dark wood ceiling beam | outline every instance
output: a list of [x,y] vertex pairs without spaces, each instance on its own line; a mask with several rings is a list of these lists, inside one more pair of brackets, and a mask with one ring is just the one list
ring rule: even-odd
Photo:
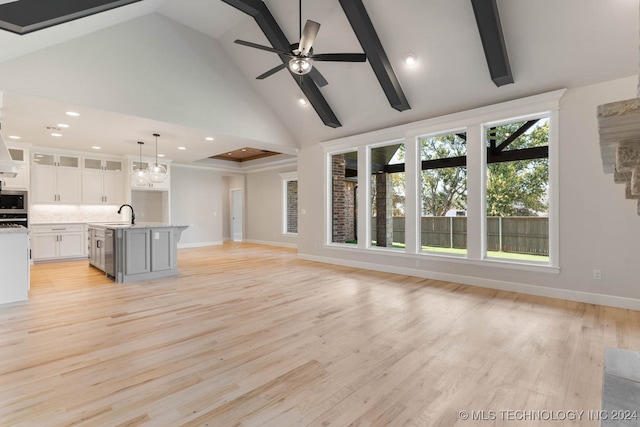
[[411,108],[406,98],[391,64],[388,58],[367,12],[361,0],[339,0],[340,3],[354,31],[380,84],[392,107],[399,111],[404,111]]
[[513,83],[514,81],[510,66],[496,0],[471,0],[475,16],[490,74],[493,81],[498,87],[504,85]]
[[[290,43],[266,6],[261,0],[222,0],[222,1],[239,10],[253,17],[257,24],[273,47],[282,50],[289,51]],[[325,125],[334,128],[342,126],[339,120],[330,107],[317,86],[308,74],[301,77],[294,75],[288,72],[302,91]],[[290,58],[284,55],[278,55],[284,63],[288,63]]]
[[21,35],[26,34],[106,11],[140,1],[141,0],[49,0],[45,1],[39,0],[22,0],[0,5],[0,28]]

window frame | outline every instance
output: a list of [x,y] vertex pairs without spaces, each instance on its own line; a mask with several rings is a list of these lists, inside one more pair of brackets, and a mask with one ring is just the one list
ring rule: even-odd
[[[447,253],[443,251],[431,250],[422,250],[422,194],[421,190],[422,180],[422,165],[420,141],[424,139],[433,138],[460,133],[468,134],[468,130],[466,126],[448,129],[432,133],[417,135],[415,139],[417,146],[417,159],[419,166],[417,179],[418,197],[417,204],[418,208],[417,217],[418,223],[417,234],[418,232],[417,239],[419,244],[417,249],[417,253],[422,254],[448,257],[455,258],[466,259],[468,250],[465,250],[465,254],[459,254]],[[467,163],[468,161],[468,141],[466,141],[466,150]],[[467,183],[467,194],[468,192],[468,181]]]
[[[404,139],[397,139],[369,144],[365,147],[366,151],[366,173],[365,179],[366,191],[360,193],[366,193],[366,211],[367,215],[366,230],[366,240],[364,245],[367,249],[383,251],[404,252],[406,251],[406,237],[405,240],[405,251],[399,248],[374,246],[372,243],[373,236],[371,219],[372,220],[371,192],[372,180],[372,151],[377,148],[400,144],[405,146],[405,152],[406,154],[407,141]],[[405,200],[406,198],[407,186],[406,179],[406,165],[407,161],[405,157]],[[406,231],[407,210],[406,201],[405,204],[405,229]],[[358,176],[359,181],[358,185],[360,188],[360,173]],[[358,222],[361,223],[360,218],[358,218]],[[360,203],[361,199],[357,201]]]
[[481,125],[482,135],[482,146],[487,148],[487,130],[492,127],[523,121],[547,118],[549,124],[548,147],[548,180],[549,192],[548,196],[549,234],[549,262],[515,260],[488,256],[487,216],[486,212],[487,198],[487,174],[488,166],[485,148],[483,153],[484,157],[483,161],[484,167],[482,183],[482,203],[481,212],[483,225],[482,238],[482,254],[481,259],[490,262],[500,262],[518,264],[558,267],[558,225],[558,184],[557,157],[558,153],[557,142],[558,131],[557,114],[554,115],[554,111],[544,111],[526,115],[521,115],[500,120],[486,122]]
[[[293,171],[295,172],[280,173],[282,189],[282,235],[293,236],[297,236],[299,232],[288,232],[288,214],[289,210],[288,201],[288,183],[292,181],[297,181],[299,186],[298,177],[298,171]],[[299,220],[299,208],[297,212],[298,222]],[[299,221],[298,224],[299,227]]]
[[[559,245],[559,131],[560,99],[567,89],[555,91],[425,120],[326,142],[320,144],[325,154],[325,207],[325,247],[371,254],[375,251],[382,251],[395,257],[415,259],[416,268],[434,261],[558,274],[560,270]],[[486,136],[485,127],[497,123],[506,123],[534,117],[549,117],[549,263],[539,263],[486,257]],[[467,136],[467,253],[464,257],[420,251],[419,230],[420,195],[418,185],[421,168],[419,145],[419,138],[429,135],[448,134],[452,129],[466,129]],[[371,168],[370,147],[388,145],[395,142],[405,143],[406,213],[405,224],[406,238],[404,251],[366,246],[370,239],[370,181],[369,172]],[[358,153],[358,170],[367,170],[367,174],[358,174],[358,187],[366,189],[358,194],[358,204],[368,208],[358,210],[358,234],[368,236],[358,240],[358,245],[347,245],[331,242],[332,210],[331,177],[331,156],[354,151]]]

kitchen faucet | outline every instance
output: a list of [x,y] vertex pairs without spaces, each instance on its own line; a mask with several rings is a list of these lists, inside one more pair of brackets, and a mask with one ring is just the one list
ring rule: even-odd
[[119,215],[121,212],[123,207],[128,206],[130,209],[131,207],[131,225],[134,225],[135,223],[135,217],[134,208],[129,204],[124,204],[122,205],[121,205],[117,212]]

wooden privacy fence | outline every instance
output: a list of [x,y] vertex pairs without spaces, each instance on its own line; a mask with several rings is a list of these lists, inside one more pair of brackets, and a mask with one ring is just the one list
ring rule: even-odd
[[[548,235],[549,226],[547,217],[487,217],[487,250],[516,253],[548,256],[548,250],[549,246]],[[467,217],[421,217],[421,245],[425,246],[466,249]],[[393,242],[398,243],[405,243],[405,217],[393,217]],[[375,236],[375,229],[371,235]]]

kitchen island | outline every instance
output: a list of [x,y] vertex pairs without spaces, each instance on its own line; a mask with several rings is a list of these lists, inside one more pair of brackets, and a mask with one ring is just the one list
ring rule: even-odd
[[144,280],[148,280],[178,275],[177,258],[177,246],[181,233],[189,226],[158,223],[141,223],[133,225],[120,223],[89,223],[88,227],[89,233],[89,261],[91,265],[104,271],[107,276],[119,283],[126,283]]

